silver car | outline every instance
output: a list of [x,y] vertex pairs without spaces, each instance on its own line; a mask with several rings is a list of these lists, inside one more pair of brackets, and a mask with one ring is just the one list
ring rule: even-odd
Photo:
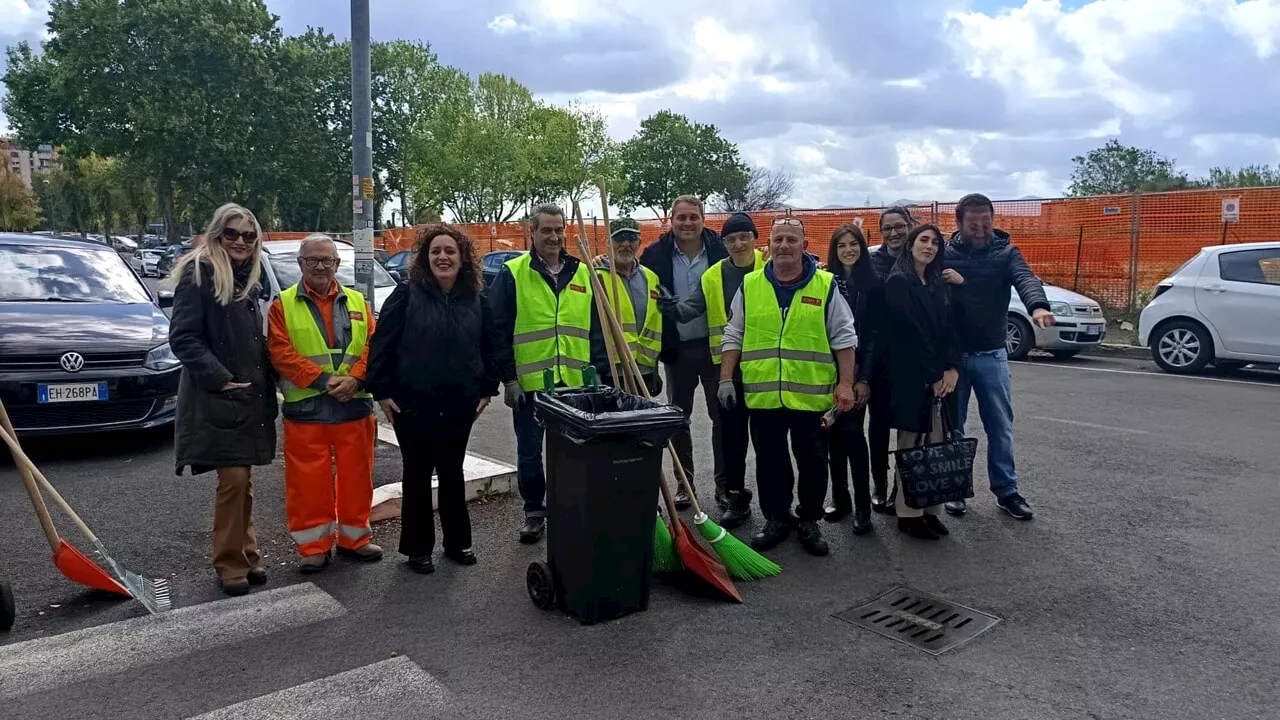
[[1106,335],[1106,321],[1099,303],[1083,295],[1045,283],[1044,288],[1056,324],[1048,328],[1036,328],[1031,321],[1031,316],[1015,291],[1011,294],[1006,335],[1006,350],[1010,360],[1022,360],[1034,349],[1045,350],[1058,359],[1072,358],[1084,349],[1101,344]]

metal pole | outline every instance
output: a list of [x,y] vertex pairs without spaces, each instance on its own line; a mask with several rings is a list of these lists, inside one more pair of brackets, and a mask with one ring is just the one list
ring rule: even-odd
[[352,95],[353,161],[353,241],[355,253],[355,277],[356,287],[371,305],[375,304],[373,284],[374,244],[374,221],[372,149],[370,42],[369,0],[351,0]]

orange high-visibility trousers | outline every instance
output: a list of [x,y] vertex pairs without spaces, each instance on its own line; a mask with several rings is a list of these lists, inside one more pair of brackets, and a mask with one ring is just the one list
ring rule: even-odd
[[337,424],[303,423],[284,420],[285,506],[289,530],[302,556],[326,553],[333,547],[335,532],[339,546],[353,550],[368,544],[371,539],[370,516],[373,490],[372,473],[377,420],[372,416],[360,420]]

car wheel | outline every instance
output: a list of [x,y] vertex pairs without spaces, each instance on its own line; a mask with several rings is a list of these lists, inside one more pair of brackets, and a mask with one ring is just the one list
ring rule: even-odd
[[1034,331],[1029,323],[1018,315],[1008,315],[1006,334],[1006,351],[1009,360],[1024,360],[1035,345]]
[[1198,323],[1187,320],[1176,320],[1161,326],[1154,332],[1150,341],[1150,348],[1153,359],[1163,371],[1180,374],[1200,372],[1212,359],[1213,355],[1212,340],[1207,331]]
[[1078,355],[1081,351],[1077,349],[1063,349],[1061,350],[1051,350],[1050,353],[1055,359],[1064,360],[1072,358]]

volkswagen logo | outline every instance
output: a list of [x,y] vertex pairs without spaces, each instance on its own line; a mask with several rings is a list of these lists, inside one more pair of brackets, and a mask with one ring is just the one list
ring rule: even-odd
[[74,373],[80,371],[84,366],[85,361],[83,356],[75,352],[67,352],[61,356],[59,363],[63,370],[70,373]]

